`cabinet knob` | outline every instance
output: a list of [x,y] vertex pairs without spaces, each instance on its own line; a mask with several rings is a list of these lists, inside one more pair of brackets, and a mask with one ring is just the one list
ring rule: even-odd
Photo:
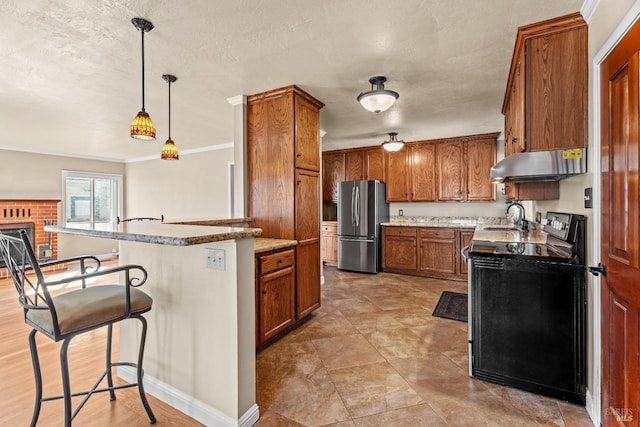
[[518,138],[514,138],[516,137],[512,138],[511,142],[515,144],[516,143],[518,142]]
[[262,290],[262,294],[267,294],[267,291],[266,290]]
[[297,153],[296,156],[296,158],[298,158],[302,157],[302,154],[301,153]]
[[282,259],[278,259],[277,262],[279,264],[280,264],[284,261]]

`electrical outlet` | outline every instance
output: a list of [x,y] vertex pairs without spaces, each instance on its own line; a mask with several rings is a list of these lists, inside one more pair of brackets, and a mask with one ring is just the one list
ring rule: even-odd
[[403,216],[403,210],[401,209],[399,209],[398,214],[399,212],[399,216]]
[[216,270],[225,271],[225,249],[221,249],[205,248],[206,258],[206,268]]

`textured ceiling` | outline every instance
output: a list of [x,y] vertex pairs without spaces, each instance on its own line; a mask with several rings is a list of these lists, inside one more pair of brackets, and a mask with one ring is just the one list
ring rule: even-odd
[[[249,95],[295,83],[326,104],[321,114],[323,150],[380,144],[390,132],[399,132],[399,138],[408,141],[501,130],[501,107],[517,26],[579,11],[583,0],[247,0],[120,0],[85,1],[81,0],[0,0],[0,76],[0,148],[122,160],[158,155],[167,134],[167,84],[160,75],[170,73],[179,78],[172,86],[172,137],[181,151],[233,142],[233,108],[226,99],[241,94]],[[142,142],[129,138],[128,126],[141,107],[140,34],[129,21],[133,16],[149,19],[156,28],[145,35],[146,77],[146,108],[157,128],[156,142]],[[400,98],[390,110],[376,115],[363,109],[354,98],[370,88],[368,78],[375,75],[387,76],[386,88],[400,92]]]

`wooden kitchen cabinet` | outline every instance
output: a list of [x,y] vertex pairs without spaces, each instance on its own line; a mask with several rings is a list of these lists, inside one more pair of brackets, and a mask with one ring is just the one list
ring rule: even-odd
[[419,270],[423,272],[451,274],[456,274],[457,270],[457,247],[456,230],[449,228],[421,228],[419,232]]
[[427,143],[405,144],[404,148],[397,152],[388,152],[385,158],[387,183],[387,202],[420,201],[436,201],[436,144]]
[[413,271],[417,270],[417,228],[409,227],[382,226],[382,269],[388,271]]
[[364,179],[369,180],[378,180],[386,183],[384,149],[380,146],[373,148],[368,148],[363,150],[364,162]]
[[385,271],[420,276],[440,278],[454,280],[467,280],[467,267],[460,254],[461,249],[471,241],[474,231],[470,229],[463,229],[448,227],[424,227],[382,226],[382,269]]
[[262,237],[294,240],[298,241],[295,269],[295,285],[296,321],[320,306],[320,182],[319,171],[320,155],[319,110],[325,105],[296,86],[288,86],[247,97],[247,150],[249,195],[248,200],[248,215],[252,218],[253,226],[263,230]]
[[[521,27],[518,30],[502,111],[505,116],[505,156],[524,151],[541,151],[587,147],[588,67],[587,26],[579,12],[545,21]],[[543,182],[539,183],[505,183],[505,197],[509,200],[546,200],[559,199],[559,182]]]
[[410,200],[409,185],[409,178],[410,162],[409,153],[406,147],[396,152],[385,152],[386,182],[386,196],[387,202],[402,202]]
[[451,141],[437,144],[437,180],[438,200],[443,201],[460,201],[465,200],[466,186],[464,146],[464,142],[458,141]]
[[496,163],[497,157],[497,143],[496,138],[483,139],[466,142],[466,201],[496,201],[496,185],[491,182],[490,173],[491,167]]
[[287,249],[256,254],[256,346],[261,344],[294,324],[296,320],[295,301],[295,249]]
[[338,186],[339,182],[345,181],[345,156],[344,152],[327,152],[322,154],[322,202],[337,203],[338,199]]
[[364,179],[364,155],[363,150],[351,150],[346,152],[345,153],[345,181],[362,180]]
[[337,221],[322,221],[321,239],[322,261],[325,265],[332,266],[337,265],[338,259],[338,244]]

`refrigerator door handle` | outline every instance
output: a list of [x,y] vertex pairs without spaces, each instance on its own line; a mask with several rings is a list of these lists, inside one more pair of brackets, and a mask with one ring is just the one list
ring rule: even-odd
[[352,187],[351,202],[351,214],[352,227],[355,227],[355,196],[356,186]]
[[376,241],[373,239],[363,239],[345,238],[340,238],[340,241],[359,242],[372,243]]
[[355,185],[355,210],[354,208],[355,216],[355,227],[359,227],[360,223],[360,200],[359,187]]

